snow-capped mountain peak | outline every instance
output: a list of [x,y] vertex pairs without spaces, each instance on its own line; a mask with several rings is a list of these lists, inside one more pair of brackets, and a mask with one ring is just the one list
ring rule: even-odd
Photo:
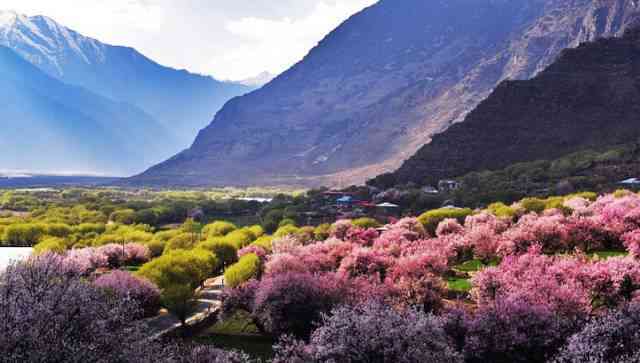
[[54,77],[60,77],[65,74],[61,65],[62,61],[72,58],[76,59],[87,64],[104,61],[104,45],[93,39],[84,36],[57,23],[53,20],[44,16],[27,16],[11,11],[0,11],[0,44],[10,48]]

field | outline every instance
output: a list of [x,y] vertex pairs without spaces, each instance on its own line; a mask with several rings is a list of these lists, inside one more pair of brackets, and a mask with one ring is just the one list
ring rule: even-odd
[[[205,354],[210,357],[242,357],[242,361],[294,362],[359,361],[357,356],[385,354],[385,361],[416,362],[579,362],[607,353],[616,361],[634,361],[640,341],[633,336],[601,338],[593,333],[603,328],[631,331],[640,327],[626,317],[640,312],[640,211],[640,195],[622,190],[609,194],[581,193],[543,199],[527,198],[512,204],[495,203],[479,209],[441,208],[386,223],[371,218],[345,219],[326,224],[305,225],[305,214],[292,206],[313,205],[305,195],[277,195],[268,203],[233,199],[251,192],[231,191],[233,198],[222,198],[219,191],[145,191],[102,189],[7,190],[1,197],[0,237],[3,245],[34,247],[33,261],[9,267],[0,288],[12,288],[0,298],[0,307],[16,310],[11,316],[18,320],[29,310],[37,321],[46,321],[49,300],[36,298],[27,304],[18,303],[29,296],[11,275],[29,279],[44,273],[59,277],[37,279],[49,285],[46,290],[66,294],[64,309],[75,309],[95,323],[95,339],[127,349],[141,350],[137,343],[155,332],[145,324],[159,316],[174,316],[184,327],[151,345],[155,351],[171,350],[170,354]],[[202,301],[221,303],[218,320],[204,326],[190,326],[187,322]],[[108,316],[121,317],[118,326],[132,336],[125,345],[116,334],[103,332],[105,315],[95,309],[111,310]],[[224,275],[224,290],[206,290],[213,278]],[[33,332],[15,331],[20,342],[40,339]],[[235,223],[216,219],[221,214],[254,223]],[[93,296],[89,305],[74,306],[88,295]],[[137,309],[124,309],[123,302]],[[141,327],[134,335],[131,326]]]

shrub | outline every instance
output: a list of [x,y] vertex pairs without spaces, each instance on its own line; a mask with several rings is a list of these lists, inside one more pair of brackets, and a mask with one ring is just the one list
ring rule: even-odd
[[232,232],[225,236],[225,240],[232,244],[238,250],[248,245],[255,240],[255,236],[250,230],[246,229],[239,229],[241,230],[236,230]]
[[365,229],[372,228],[376,228],[380,227],[380,223],[376,220],[372,218],[362,217],[364,218],[359,218],[352,221],[352,224],[357,227],[359,227]]
[[119,210],[114,212],[110,215],[109,220],[114,222],[117,223],[127,225],[134,224],[135,222],[135,211],[131,209],[122,209],[124,210]]
[[72,228],[68,225],[60,223],[56,223],[52,224],[47,224],[45,230],[45,234],[51,236],[61,238],[63,238],[67,237],[73,233]]
[[148,247],[150,253],[150,257],[154,258],[159,256],[163,254],[165,247],[166,249],[166,242],[158,239],[153,239],[153,240],[147,243],[146,244],[147,249]]
[[346,306],[335,309],[330,315],[323,315],[322,324],[312,335],[308,344],[286,337],[275,346],[276,356],[274,363],[331,362],[388,362],[411,363],[417,362],[432,363],[446,363],[463,362],[462,356],[451,345],[443,326],[443,321],[437,317],[412,310],[399,311],[380,303],[369,302],[360,306],[351,307]]
[[582,330],[569,338],[567,344],[562,348],[553,363],[606,362],[637,362],[640,355],[640,305],[632,304],[615,311],[610,311],[605,315],[593,318]]
[[501,202],[497,202],[489,205],[487,209],[491,213],[497,217],[504,218],[512,219],[516,217],[517,213],[516,209],[506,205]]
[[273,238],[270,236],[264,236],[260,237],[251,244],[257,246],[261,247],[269,254],[272,252],[273,244],[272,245]]
[[554,355],[565,339],[572,331],[571,323],[557,317],[553,311],[543,304],[533,304],[529,301],[517,299],[498,300],[494,305],[480,308],[467,324],[467,333],[465,349],[465,354],[469,362],[493,362],[497,363],[526,362],[545,362]]
[[227,268],[224,274],[224,278],[225,284],[231,287],[236,287],[249,280],[258,277],[260,273],[261,265],[260,258],[254,254],[247,254],[238,260],[238,262]]
[[525,211],[529,213],[532,212],[536,213],[540,213],[544,211],[546,206],[545,200],[544,200],[537,198],[523,198],[519,203],[519,204]]
[[287,334],[292,334],[298,337],[308,337],[315,323],[319,321],[322,313],[327,313],[338,304],[344,301],[346,294],[339,281],[332,275],[319,275],[291,273],[265,277],[260,283],[256,291],[252,314],[265,330],[276,336]]
[[464,227],[457,221],[459,220],[448,218],[450,219],[445,219],[439,223],[435,233],[437,237],[443,236],[451,234],[460,234],[464,232]]
[[314,236],[317,241],[323,241],[329,238],[330,235],[331,225],[326,223],[317,226],[314,231]]
[[128,362],[145,361],[147,355],[153,351],[148,343],[144,343],[144,336],[139,326],[133,322],[138,310],[130,299],[114,298],[88,283],[81,275],[74,272],[60,256],[46,254],[18,264],[10,265],[5,274],[0,274],[0,331],[0,348],[1,360],[7,362]]
[[3,238],[6,243],[11,246],[28,247],[38,243],[40,239],[45,233],[46,229],[43,224],[26,223],[24,224],[11,224],[4,229],[4,234]]
[[429,211],[424,213],[418,217],[418,221],[422,224],[428,233],[434,236],[439,223],[444,220],[450,218],[457,219],[459,223],[463,223],[465,218],[470,215],[474,212],[470,209],[443,208]]
[[258,246],[252,244],[238,251],[237,256],[238,254],[238,258],[242,258],[244,256],[248,254],[254,254],[259,257],[261,261],[263,261],[267,258],[267,253],[262,247]]
[[220,237],[225,236],[230,233],[236,230],[237,228],[235,225],[229,222],[221,221],[216,221],[216,222],[209,224],[204,227],[202,231],[205,236],[214,237]]
[[136,275],[147,279],[155,283],[161,290],[161,303],[184,324],[186,318],[195,306],[195,290],[211,273],[219,268],[219,262],[211,252],[201,249],[196,249],[191,251],[179,250],[173,251],[147,263],[140,268]]
[[194,347],[188,347],[173,349],[175,359],[168,363],[245,363],[258,362],[245,353],[237,351],[227,351],[210,346],[196,346]]
[[180,233],[168,240],[165,246],[164,253],[166,253],[175,250],[188,250],[193,248],[197,242],[194,234],[190,233]]
[[152,316],[156,314],[160,306],[160,291],[155,285],[148,280],[136,277],[127,272],[116,270],[99,277],[94,281],[95,286],[105,289],[117,295],[121,298],[130,298],[134,300],[142,310],[144,317]]
[[246,228],[254,235],[254,239],[260,238],[261,237],[265,235],[265,232],[262,226],[258,225],[253,225],[253,226]]
[[45,237],[38,243],[34,247],[34,252],[37,254],[49,253],[51,252],[60,254],[66,251],[67,248],[66,243],[63,239],[54,237]]
[[273,236],[276,237],[294,236],[298,234],[299,232],[299,228],[294,225],[285,225],[283,226],[278,228],[276,232],[275,232]]
[[237,250],[234,245],[228,242],[224,239],[216,238],[212,238],[208,240],[197,245],[197,247],[207,250],[213,253],[219,259],[223,266],[229,266],[234,263],[238,260]]
[[287,253],[292,251],[302,246],[302,243],[296,238],[292,235],[288,235],[272,239],[272,252],[275,254]]
[[295,221],[295,220],[288,218],[284,218],[286,219],[282,219],[278,224],[279,229],[280,228],[286,226],[291,226],[296,227],[297,225]]
[[146,278],[155,283],[163,292],[168,286],[179,285],[189,286],[192,290],[199,286],[219,266],[218,261],[212,253],[201,249],[197,249],[191,251],[177,250],[164,255],[143,265],[135,275]]

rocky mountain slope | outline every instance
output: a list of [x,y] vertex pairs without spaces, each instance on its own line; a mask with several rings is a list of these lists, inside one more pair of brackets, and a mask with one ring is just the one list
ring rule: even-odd
[[138,171],[141,165],[149,165],[169,156],[166,144],[175,142],[168,132],[149,115],[134,106],[108,99],[79,87],[67,85],[49,76],[8,48],[0,46],[0,98],[2,102],[0,113],[2,128],[0,135],[0,169],[52,172],[84,172],[126,175]]
[[628,31],[624,37],[604,39],[582,44],[578,48],[565,50],[558,60],[533,79],[522,81],[505,81],[462,122],[434,137],[432,142],[424,147],[395,173],[378,177],[373,183],[380,185],[411,182],[422,184],[436,183],[439,179],[460,176],[471,171],[496,170],[518,162],[554,159],[572,152],[588,149],[601,150],[620,144],[633,143],[640,139],[640,29]]
[[618,36],[638,18],[640,6],[635,0],[383,0],[353,16],[330,34],[300,62],[261,89],[227,103],[209,126],[200,133],[191,148],[133,179],[133,183],[198,185],[213,184],[342,184],[362,182],[368,177],[397,168],[435,134],[460,121],[504,79],[528,79],[550,64],[562,49],[604,36]]
[[135,105],[154,117],[176,136],[176,143],[165,146],[174,152],[181,150],[189,145],[199,130],[203,128],[215,113],[230,98],[243,94],[255,88],[228,82],[220,82],[212,78],[162,66],[129,47],[113,46],[105,44],[69,29],[44,16],[29,17],[12,12],[0,11],[0,44],[10,48],[49,75],[71,85],[80,86],[111,99]]

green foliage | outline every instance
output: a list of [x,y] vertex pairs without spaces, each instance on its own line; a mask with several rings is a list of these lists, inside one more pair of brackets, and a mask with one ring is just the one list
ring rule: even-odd
[[274,233],[278,229],[279,223],[284,217],[284,211],[280,209],[274,209],[269,211],[263,216],[262,221],[262,226],[267,233]]
[[296,221],[290,218],[285,218],[280,221],[278,225],[279,228],[286,226],[296,226]]
[[490,204],[487,208],[489,212],[498,217],[503,218],[513,219],[516,215],[517,211],[513,208],[504,204],[505,203],[499,202],[498,202]]
[[632,192],[628,190],[624,189],[617,189],[613,194],[614,197],[617,198],[621,198],[629,195],[633,193]]
[[178,318],[183,326],[186,325],[186,319],[195,309],[197,305],[196,296],[194,289],[186,285],[179,285],[171,285],[162,290],[161,298],[160,300],[162,305],[172,314]]
[[228,266],[238,261],[237,254],[237,250],[235,246],[229,242],[222,238],[209,238],[207,241],[199,243],[196,248],[201,248],[209,251],[213,253],[220,261],[224,266]]
[[182,232],[176,235],[167,241],[165,245],[164,253],[176,250],[187,250],[191,249],[196,245],[197,241],[194,234]]
[[303,226],[298,229],[298,233],[296,235],[296,239],[298,239],[301,243],[306,244],[313,242],[315,239],[315,228],[311,226]]
[[372,218],[362,217],[364,218],[359,218],[352,221],[352,224],[355,226],[367,229],[368,228],[376,228],[380,227],[380,223],[376,220]]
[[248,229],[244,228],[242,229],[236,230],[230,233],[224,237],[224,240],[228,242],[234,246],[238,250],[249,245],[249,244],[255,240],[255,235]]
[[273,248],[272,244],[273,238],[274,237],[268,236],[262,236],[253,242],[252,245],[255,245],[264,249],[267,253],[271,253]]
[[49,252],[58,253],[64,253],[67,248],[67,244],[64,239],[55,237],[44,237],[39,243],[34,246],[34,252],[37,254],[41,254]]
[[261,225],[254,225],[247,228],[255,236],[255,238],[259,238],[265,235],[265,232]]
[[259,257],[254,254],[247,254],[241,258],[238,262],[230,267],[225,271],[224,278],[225,284],[230,287],[234,288],[253,278],[258,278],[260,273],[261,265]]
[[544,200],[537,198],[523,198],[519,203],[520,205],[525,211],[530,212],[540,213],[545,210],[546,204]]
[[566,196],[567,199],[570,199],[574,197],[580,197],[588,200],[593,202],[594,201],[597,199],[598,195],[597,193],[593,192],[577,192],[579,193],[574,193]]
[[67,237],[73,233],[73,230],[69,225],[60,223],[54,223],[52,224],[47,224],[45,228],[45,234],[50,236],[63,238]]
[[219,261],[211,252],[201,249],[189,250],[191,251],[181,250],[172,251],[143,265],[136,274],[152,281],[163,291],[168,288],[176,285],[187,286],[194,290],[219,267]]
[[326,223],[317,226],[314,231],[315,239],[319,241],[323,241],[330,237],[331,224]]
[[4,230],[3,240],[10,246],[17,246],[26,247],[31,246],[39,242],[39,240],[46,234],[46,227],[44,224],[32,223],[24,223],[22,224],[14,224],[7,226]]
[[274,234],[273,233],[274,237],[282,237],[290,235],[297,235],[300,231],[298,227],[291,225],[286,225],[277,229],[277,230]]
[[113,222],[127,225],[134,224],[135,220],[135,211],[132,209],[125,209],[121,210],[118,210],[114,212],[110,215],[109,220],[113,221]]
[[425,212],[417,218],[431,235],[435,235],[435,232],[439,223],[445,219],[452,218],[457,219],[461,223],[463,223],[465,218],[473,213],[472,209],[466,208],[465,209],[459,208],[442,208]]

